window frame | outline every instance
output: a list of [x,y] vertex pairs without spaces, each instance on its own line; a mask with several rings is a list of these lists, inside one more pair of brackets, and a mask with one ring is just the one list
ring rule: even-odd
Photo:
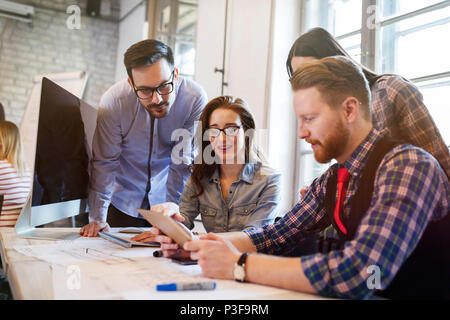
[[[158,2],[156,9],[157,13],[156,15],[157,19],[155,34],[155,39],[163,39],[174,51],[177,43],[180,42],[188,43],[192,44],[195,49],[196,45],[196,38],[197,32],[193,35],[191,34],[181,33],[177,32],[178,26],[178,13],[180,5],[185,5],[197,8],[199,3],[196,4],[189,2],[181,0],[165,0],[169,3],[170,9],[170,15],[168,27],[167,31],[160,30],[161,14],[163,8],[161,4],[162,0],[157,0]],[[195,74],[185,74],[181,68],[180,73],[181,76],[190,78],[195,77]],[[195,30],[197,23],[195,19]],[[174,52],[176,56],[178,52]]]
[[[335,37],[339,41],[355,35],[361,34],[361,64],[372,70],[376,69],[377,64],[380,54],[377,45],[377,38],[381,28],[412,18],[450,6],[450,0],[444,0],[434,4],[415,10],[406,13],[400,14],[384,19],[379,19],[378,14],[373,24],[369,25],[368,20],[373,19],[373,15],[378,13],[380,0],[362,0],[362,15],[361,28]],[[296,158],[295,173],[296,177],[295,188],[294,192],[296,193],[294,199],[298,199],[298,191],[307,185],[304,177],[300,175],[307,160],[307,155],[311,155],[313,151],[303,147],[301,141],[297,141],[295,146]],[[450,83],[450,70],[432,74],[410,79],[416,86],[420,87],[424,83],[424,87],[431,86],[438,87]],[[302,18],[301,29],[302,34],[308,31],[306,24],[307,7],[306,0],[302,0],[301,14]],[[323,0],[319,12],[322,17],[324,10],[329,10],[329,3],[325,8]],[[443,81],[429,85],[425,83],[439,79],[443,79]],[[432,26],[431,24],[426,24],[418,27],[422,29]],[[442,20],[450,20],[450,17]],[[376,11],[373,11],[374,7]],[[298,120],[296,125],[298,126]]]

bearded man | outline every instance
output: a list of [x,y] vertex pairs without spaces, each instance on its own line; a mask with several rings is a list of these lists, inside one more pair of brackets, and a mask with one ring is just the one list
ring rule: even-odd
[[190,173],[188,168],[193,159],[193,150],[182,156],[182,161],[173,161],[172,151],[179,142],[190,146],[192,141],[173,140],[172,134],[177,130],[184,129],[193,137],[196,123],[207,101],[206,93],[198,84],[189,79],[181,77],[175,64],[172,49],[163,42],[151,39],[139,42],[130,47],[124,55],[124,63],[129,77],[115,84],[102,96],[99,109],[96,129],[93,141],[93,155],[89,188],[89,223],[80,230],[81,235],[93,237],[100,231],[107,231],[109,227],[135,227],[150,226],[147,222],[135,209],[140,208],[148,209],[157,204],[168,202],[178,202]]
[[[294,109],[299,122],[298,136],[312,145],[316,160],[325,163],[333,159],[338,161],[311,184],[306,194],[293,208],[274,224],[233,233],[209,234],[197,240],[186,242],[180,252],[177,244],[153,227],[154,241],[160,241],[164,256],[183,255],[197,260],[205,277],[223,279],[232,279],[322,295],[328,297],[363,299],[379,296],[387,298],[433,298],[448,299],[450,295],[450,212],[450,183],[436,159],[424,150],[383,135],[373,127],[370,118],[371,95],[368,84],[360,67],[346,57],[329,57],[300,66],[291,79],[294,96]],[[303,241],[318,232],[324,232],[318,239],[314,252],[297,256],[296,251]],[[182,216],[174,215],[174,219],[182,220]]]

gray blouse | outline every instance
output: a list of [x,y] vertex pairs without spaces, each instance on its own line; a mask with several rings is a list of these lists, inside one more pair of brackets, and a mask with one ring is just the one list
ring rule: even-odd
[[204,227],[207,232],[222,232],[241,231],[247,228],[254,227],[261,227],[266,225],[272,223],[277,215],[277,206],[280,201],[280,182],[281,174],[277,173],[271,168],[259,163],[247,163],[243,168],[238,180],[232,183],[227,200],[224,201],[221,190],[219,175],[219,169],[217,169],[209,179],[205,178],[202,182],[204,189],[204,193],[200,196],[191,200],[191,196],[197,194],[197,188],[189,178],[180,199],[179,207],[181,215],[185,218],[184,224],[191,229],[194,227],[194,220],[200,213]]

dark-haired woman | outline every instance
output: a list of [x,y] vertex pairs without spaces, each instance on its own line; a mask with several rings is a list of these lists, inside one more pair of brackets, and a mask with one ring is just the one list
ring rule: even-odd
[[[166,203],[154,206],[152,210],[170,211],[170,213],[179,213],[184,219],[183,223],[191,230],[194,226],[194,220],[200,213],[204,227],[207,232],[221,232],[240,231],[252,227],[259,227],[272,223],[277,215],[277,207],[280,197],[280,175],[266,165],[252,140],[255,128],[255,121],[246,104],[242,99],[225,96],[212,99],[206,106],[201,114],[199,128],[203,138],[201,152],[195,162],[191,176],[187,182],[180,200],[179,206],[173,203]],[[152,232],[146,232],[132,239],[139,241],[152,241],[153,236]]]
[[[440,133],[426,107],[423,102],[423,97],[415,85],[398,75],[389,74],[379,75],[361,65],[370,86],[372,94],[372,106],[371,113],[373,126],[383,133],[388,133],[393,137],[415,145],[427,151],[437,159],[448,177],[450,177],[450,156],[448,148],[444,142]],[[329,32],[321,28],[314,28],[298,38],[293,45],[289,53],[286,63],[287,70],[290,77],[301,64],[331,56],[345,56],[351,59],[349,55]]]

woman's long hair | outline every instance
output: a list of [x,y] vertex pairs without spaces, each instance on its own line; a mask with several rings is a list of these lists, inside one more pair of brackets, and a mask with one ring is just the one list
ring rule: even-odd
[[[204,190],[203,186],[201,182],[203,178],[210,178],[219,165],[215,161],[211,164],[206,162],[205,159],[206,150],[213,150],[209,140],[204,137],[206,137],[205,133],[209,128],[209,123],[211,115],[216,109],[225,109],[234,111],[240,118],[244,131],[252,130],[254,132],[256,128],[255,121],[253,116],[244,100],[230,96],[220,96],[210,101],[205,107],[200,117],[200,122],[197,128],[196,141],[200,151],[194,162],[191,176],[191,180],[197,188],[198,193],[190,198],[194,199],[203,194]],[[254,162],[265,162],[264,157],[260,151],[253,142],[253,134],[245,135],[245,163]],[[211,151],[211,156],[215,157],[214,151]],[[200,146],[199,139],[201,142],[201,148]]]
[[[332,35],[323,28],[318,27],[310,30],[299,37],[294,43],[291,48],[286,62],[286,66],[289,77],[292,77],[294,70],[292,70],[291,61],[293,57],[314,57],[318,59],[333,56],[345,56],[353,61],[355,60],[349,55]],[[355,61],[362,69],[365,76],[369,83],[370,87],[376,82],[381,75],[377,74],[373,71]]]
[[6,160],[16,169],[19,176],[23,176],[26,171],[26,164],[24,159],[24,155],[19,129],[15,124],[9,121],[0,121],[0,160]]

